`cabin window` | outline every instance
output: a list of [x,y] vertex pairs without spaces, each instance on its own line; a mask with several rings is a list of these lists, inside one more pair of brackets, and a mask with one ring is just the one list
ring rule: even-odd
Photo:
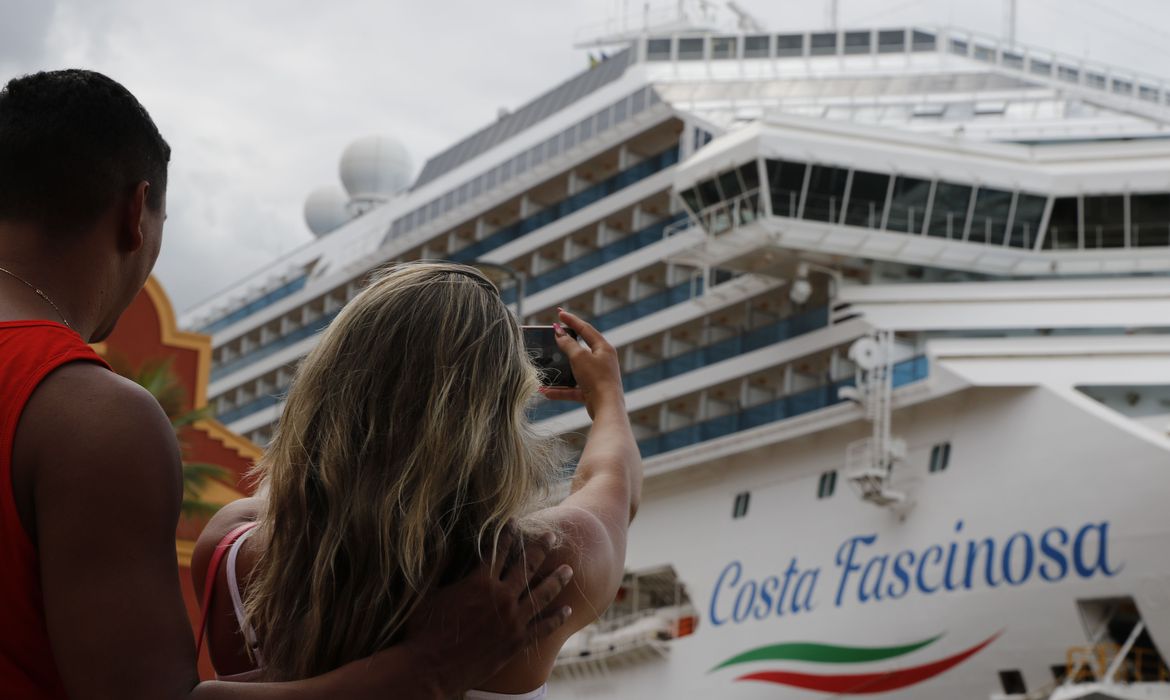
[[1026,685],[1022,673],[1018,670],[1003,670],[999,671],[999,675],[1002,688],[1005,695],[1023,695],[1027,693]]
[[834,470],[821,474],[818,483],[817,499],[826,499],[834,495],[837,478],[837,472]]
[[733,508],[733,519],[743,518],[747,513],[750,501],[750,492],[740,492],[735,498]]
[[936,445],[932,448],[929,469],[930,473],[945,471],[949,465],[949,461],[951,452],[951,445],[948,441]]

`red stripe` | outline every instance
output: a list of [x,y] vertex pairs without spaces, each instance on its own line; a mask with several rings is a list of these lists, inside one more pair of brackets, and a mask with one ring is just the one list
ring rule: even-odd
[[843,694],[868,694],[894,691],[919,683],[941,674],[966,660],[993,642],[1002,633],[997,633],[983,642],[954,656],[920,666],[878,673],[846,675],[822,675],[775,671],[760,672],[738,677],[737,681],[751,680],[767,682],[811,690]]

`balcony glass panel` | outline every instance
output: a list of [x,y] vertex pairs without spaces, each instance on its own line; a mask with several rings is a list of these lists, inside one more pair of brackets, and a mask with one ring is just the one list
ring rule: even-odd
[[278,338],[210,371],[210,377],[212,381],[228,375],[237,370],[271,355],[295,343],[315,335],[326,328],[340,310],[335,310],[329,314]]
[[687,217],[681,212],[644,228],[626,237],[570,261],[562,266],[533,277],[526,282],[526,294],[534,294],[583,273],[628,254],[662,239],[667,227]]
[[776,55],[781,58],[788,57],[799,57],[803,55],[804,51],[804,35],[800,34],[792,34],[790,35],[778,35],[776,38]]
[[1080,248],[1078,197],[1060,197],[1055,200],[1046,235],[1044,245],[1044,249],[1073,250]]
[[845,33],[844,42],[844,53],[850,55],[871,53],[872,49],[872,34],[868,31],[851,31]]
[[794,218],[796,216],[807,167],[805,163],[768,159],[767,164],[767,174],[769,182],[772,204],[772,209],[775,216]]
[[1170,246],[1170,194],[1158,193],[1160,194],[1136,194],[1130,196],[1131,228],[1131,244],[1136,247],[1161,246]]
[[624,324],[639,318],[688,300],[694,296],[702,294],[703,286],[701,277],[681,283],[676,286],[654,294],[619,308],[595,317],[592,323],[598,330],[607,330]]
[[[834,382],[747,408],[737,413],[717,417],[642,440],[638,442],[641,454],[645,458],[799,415],[805,414],[840,403],[839,391],[842,387],[853,385],[852,379]],[[893,371],[893,383],[896,388],[924,379],[928,376],[929,364],[926,357],[918,357],[895,364]]]
[[669,61],[671,57],[671,39],[666,38],[660,39],[649,39],[647,42],[647,61]]
[[1016,208],[1013,218],[1011,234],[1009,238],[1009,245],[1013,247],[1028,249],[1034,248],[1048,198],[1044,196],[1020,192],[1017,196]]
[[218,421],[225,424],[229,424],[259,411],[276,405],[280,400],[286,388],[280,392],[270,395],[266,395],[255,399],[241,406],[218,415],[216,417]]
[[678,41],[678,60],[682,61],[699,60],[703,60],[704,46],[704,38],[680,38]]
[[838,35],[835,31],[831,33],[815,33],[810,36],[810,54],[814,56],[833,55],[837,54],[837,45]]
[[1112,248],[1125,248],[1124,196],[1118,195],[1101,196],[1085,196],[1083,200],[1084,222],[1084,240],[1086,249]]
[[968,241],[987,244],[1002,244],[1011,208],[1013,192],[991,188],[980,187],[977,193],[974,212],[972,216]]
[[737,37],[712,37],[711,44],[712,59],[719,60],[733,59],[737,57]]
[[272,304],[293,294],[304,288],[308,276],[302,276],[275,289],[199,329],[201,333],[212,334],[237,322]]
[[770,54],[770,37],[766,35],[759,35],[755,36],[746,36],[744,39],[744,58],[748,59],[759,58],[767,58]]
[[953,240],[960,240],[963,236],[970,207],[973,187],[955,183],[940,181],[936,186],[929,225],[927,231],[928,235]]
[[807,195],[803,211],[803,219],[836,223],[841,217],[848,169],[814,165],[811,171]]
[[649,176],[677,163],[679,152],[677,146],[649,158],[606,180],[547,207],[533,215],[500,230],[485,238],[455,252],[448,259],[457,262],[471,262],[488,252],[577,211]]
[[910,233],[919,233],[924,223],[925,212],[930,192],[930,181],[911,177],[900,176],[895,179],[886,228],[889,230]]
[[905,51],[906,47],[906,34],[904,30],[884,30],[879,32],[878,37],[878,53],[900,53]]
[[845,223],[854,226],[876,229],[880,227],[883,216],[890,180],[888,175],[863,171],[854,171],[850,190]]
[[932,51],[936,50],[937,39],[934,34],[917,30],[912,31],[912,51],[917,52]]

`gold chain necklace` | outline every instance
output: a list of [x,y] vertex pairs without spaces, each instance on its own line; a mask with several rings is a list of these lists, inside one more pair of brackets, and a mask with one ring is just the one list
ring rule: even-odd
[[23,283],[33,291],[52,307],[59,315],[64,325],[68,328],[72,328],[61,309],[57,306],[47,294],[40,289],[18,275],[0,266],[0,271]]

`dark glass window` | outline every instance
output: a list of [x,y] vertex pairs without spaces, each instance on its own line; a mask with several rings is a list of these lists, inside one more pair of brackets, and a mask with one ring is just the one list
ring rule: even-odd
[[1120,248],[1125,246],[1124,223],[1124,198],[1121,194],[1107,196],[1085,196],[1083,202],[1085,247],[1089,249],[1102,248]]
[[848,210],[846,214],[846,224],[856,226],[876,229],[881,225],[890,179],[888,175],[863,171],[854,171],[849,197]]
[[743,492],[736,495],[734,502],[732,518],[737,519],[746,516],[750,502],[750,492]]
[[768,159],[767,164],[767,172],[772,202],[772,208],[774,216],[789,217],[796,217],[807,166],[803,163]]
[[735,37],[712,37],[711,44],[712,59],[722,60],[736,58],[737,50],[737,41]]
[[987,62],[995,62],[996,53],[995,49],[981,45],[975,43],[974,50],[974,58],[977,60]]
[[1027,249],[1034,248],[1038,235],[1044,212],[1047,205],[1047,197],[1022,192],[1017,195],[1016,209],[1014,213],[1009,241],[1009,246]]
[[1112,91],[1117,94],[1126,95],[1132,95],[1134,88],[1133,82],[1116,79],[1113,79],[1112,84]]
[[1044,249],[1077,249],[1079,245],[1079,231],[1078,197],[1060,197],[1055,200],[1049,222],[1044,245]]
[[1002,670],[998,672],[1004,695],[1027,695],[1027,689],[1023,676],[1020,670]]
[[825,499],[830,497],[834,494],[837,478],[837,472],[834,470],[821,474],[818,481],[817,499]]
[[961,240],[965,229],[973,190],[972,186],[940,181],[936,186],[927,235],[954,240]]
[[837,52],[837,42],[838,36],[836,32],[830,33],[815,33],[810,36],[810,54],[815,56],[822,55],[835,55]]
[[729,170],[718,176],[717,182],[724,200],[731,200],[743,193],[744,189],[742,184],[739,180],[736,170]]
[[1030,61],[1030,68],[1032,73],[1047,76],[1051,76],[1053,63],[1032,58]]
[[722,202],[722,197],[715,180],[711,179],[700,182],[697,187],[698,192],[701,203],[701,208],[705,208],[716,204]]
[[928,51],[932,51],[936,49],[936,38],[934,34],[917,30],[914,30],[912,34],[912,50],[916,52]]
[[848,169],[814,165],[811,171],[807,196],[805,202],[802,218],[816,221],[839,222],[842,209]]
[[680,38],[678,41],[678,60],[701,60],[703,57],[703,48],[704,40],[701,38]]
[[746,36],[744,39],[744,58],[764,58],[769,57],[770,49],[770,37],[766,35],[759,35],[755,36]]
[[1002,55],[1002,60],[1005,65],[1012,68],[1022,70],[1024,66],[1024,59],[1023,55],[1005,51]]
[[1011,207],[1013,192],[993,188],[981,187],[977,192],[974,212],[970,224],[969,241],[973,242],[991,244],[1002,244]]
[[921,231],[925,215],[925,211],[930,191],[930,181],[911,177],[898,176],[895,180],[888,216],[887,230],[915,233]]
[[1135,194],[1130,197],[1131,232],[1131,242],[1134,247],[1170,246],[1170,194],[1161,193],[1157,194]]
[[667,38],[663,39],[650,39],[647,43],[647,61],[668,61],[671,57],[671,39]]
[[804,36],[800,34],[792,35],[778,35],[776,38],[777,48],[776,53],[778,57],[798,57],[803,55]]
[[948,442],[933,445],[930,458],[929,472],[933,473],[945,471],[949,465],[949,461],[951,453],[951,444]]
[[878,53],[899,53],[905,51],[906,41],[905,31],[901,30],[885,30],[878,33]]
[[870,32],[866,31],[852,31],[846,33],[844,39],[844,52],[847,54],[866,54],[871,52],[871,46],[872,36]]
[[1089,72],[1085,74],[1085,82],[1088,86],[1099,89],[1105,89],[1106,85],[1106,75]]
[[1064,65],[1058,65],[1058,78],[1065,81],[1075,83],[1079,82],[1080,78],[1080,71],[1076,68]]
[[746,191],[758,189],[759,185],[759,173],[756,162],[754,161],[740,167],[738,172],[740,179],[743,184]]
[[697,213],[703,208],[699,200],[698,194],[696,189],[692,188],[684,191],[680,195],[692,213]]
[[951,53],[964,56],[968,55],[969,49],[969,44],[965,41],[954,39],[950,39],[950,49]]

